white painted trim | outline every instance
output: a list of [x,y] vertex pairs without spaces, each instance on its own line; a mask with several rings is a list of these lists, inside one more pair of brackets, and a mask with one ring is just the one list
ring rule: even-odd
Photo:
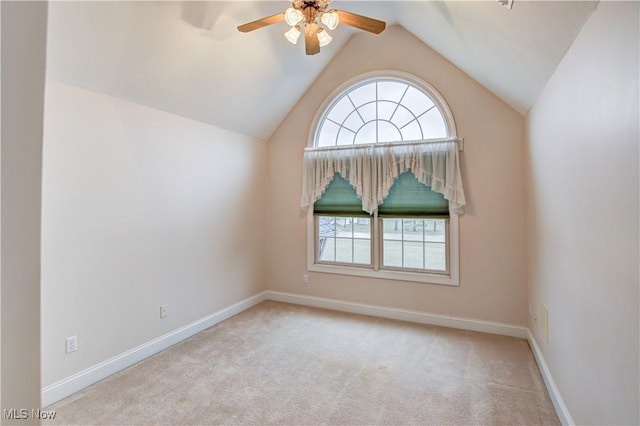
[[219,310],[212,314],[125,352],[50,385],[42,388],[42,406],[46,407],[120,371],[132,365],[188,338],[237,314],[267,299],[266,292],[262,292]]
[[528,340],[535,359],[537,363],[542,376],[559,419],[563,425],[576,425],[557,387],[538,344],[532,332],[527,328],[528,336]]
[[265,297],[270,300],[315,307],[353,313],[412,322],[494,334],[527,339],[529,330],[525,327],[495,322],[476,320],[467,318],[399,309],[344,301],[268,290]]

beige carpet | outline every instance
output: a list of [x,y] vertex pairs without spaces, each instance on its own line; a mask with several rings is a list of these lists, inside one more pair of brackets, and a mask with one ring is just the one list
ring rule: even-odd
[[123,371],[48,408],[58,411],[54,424],[282,424],[287,425],[342,424],[358,425],[371,424],[502,424],[509,425],[560,424],[528,345],[525,340],[342,313],[274,302],[265,302]]

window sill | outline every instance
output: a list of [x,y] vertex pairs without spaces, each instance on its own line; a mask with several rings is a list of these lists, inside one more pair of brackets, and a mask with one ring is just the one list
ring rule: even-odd
[[460,284],[457,276],[426,273],[397,271],[383,270],[376,271],[371,269],[319,264],[309,264],[308,271],[315,272],[365,277],[370,278],[405,281],[416,282],[430,284],[456,286]]

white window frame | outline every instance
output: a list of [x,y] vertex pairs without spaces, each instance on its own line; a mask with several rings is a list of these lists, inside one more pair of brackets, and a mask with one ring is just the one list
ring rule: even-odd
[[[314,215],[313,208],[310,208],[307,215],[307,271],[362,277],[454,286],[459,286],[459,214],[451,213],[448,224],[448,273],[434,273],[429,271],[419,272],[414,270],[386,269],[379,268],[382,257],[381,248],[380,220],[376,215],[372,215],[371,231],[372,259],[373,268],[361,265],[331,264],[327,262],[317,263],[316,258],[317,243],[316,222]],[[432,100],[440,110],[443,116],[449,137],[457,137],[457,131],[453,115],[448,105],[440,93],[432,86],[411,74],[394,70],[380,70],[359,75],[343,83],[330,94],[321,105],[313,120],[308,137],[308,146],[313,147],[315,142],[320,123],[335,100],[356,85],[364,84],[368,80],[376,80],[382,78],[395,78],[409,82],[422,89]],[[462,139],[459,139],[459,151],[463,149]]]
[[317,237],[314,213],[310,208],[307,217],[307,271],[374,278],[456,286],[459,286],[459,219],[457,214],[452,214],[449,219],[448,230],[448,252],[449,274],[403,270],[382,269],[379,265],[381,260],[380,247],[382,236],[380,232],[380,219],[372,216],[371,240],[372,248],[372,260],[373,268],[357,264],[351,265],[324,262],[316,264]]

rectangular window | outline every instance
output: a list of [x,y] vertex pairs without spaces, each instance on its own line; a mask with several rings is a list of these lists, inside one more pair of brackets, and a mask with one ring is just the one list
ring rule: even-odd
[[310,270],[383,278],[457,285],[457,243],[452,249],[451,242],[452,235],[457,240],[457,216],[453,234],[450,227],[449,204],[442,194],[433,191],[427,186],[419,182],[412,173],[408,172],[399,176],[374,215],[369,215],[362,211],[361,203],[354,189],[347,180],[336,174],[319,200],[314,204],[313,221]]
[[[383,230],[376,235],[372,228],[372,219],[364,217],[325,216],[315,215],[316,253],[316,264],[337,264],[367,267],[375,269],[399,270],[448,274],[448,219],[402,218],[380,218],[378,228]],[[372,254],[372,242],[376,238],[380,252]]]

